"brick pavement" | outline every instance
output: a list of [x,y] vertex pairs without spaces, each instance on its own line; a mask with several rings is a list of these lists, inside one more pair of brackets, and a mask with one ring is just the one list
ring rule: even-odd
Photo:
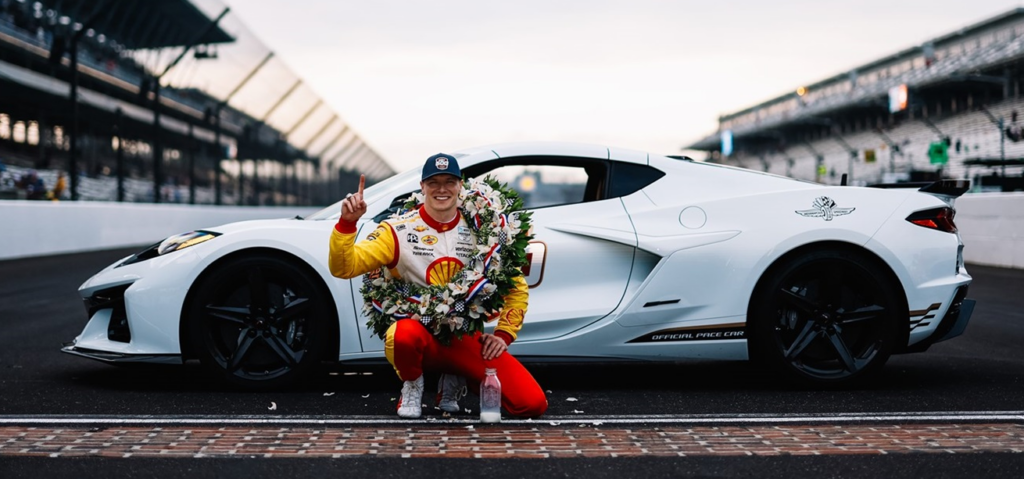
[[1013,423],[964,424],[728,426],[716,427],[662,426],[611,427],[588,425],[533,426],[511,425],[444,425],[329,427],[137,427],[42,427],[0,426],[0,456],[80,457],[85,456],[120,457],[347,457],[356,456],[490,458],[556,458],[569,457],[779,455],[1024,452],[1024,425]]

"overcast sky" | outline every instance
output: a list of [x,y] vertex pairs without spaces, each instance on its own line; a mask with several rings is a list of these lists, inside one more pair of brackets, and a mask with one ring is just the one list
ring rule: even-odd
[[235,14],[339,112],[366,141],[399,171],[419,166],[429,154],[492,143],[531,140],[590,142],[676,155],[681,147],[715,131],[718,115],[735,111],[1021,6],[1021,1],[995,0],[703,0],[515,0],[405,0],[226,0]]

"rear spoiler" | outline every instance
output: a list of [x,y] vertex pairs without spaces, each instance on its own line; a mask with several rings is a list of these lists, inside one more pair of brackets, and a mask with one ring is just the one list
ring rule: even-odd
[[954,198],[961,196],[970,189],[970,180],[941,180],[933,182],[918,182],[896,183],[868,185],[868,187],[889,189],[894,188],[917,188],[922,192],[953,197]]

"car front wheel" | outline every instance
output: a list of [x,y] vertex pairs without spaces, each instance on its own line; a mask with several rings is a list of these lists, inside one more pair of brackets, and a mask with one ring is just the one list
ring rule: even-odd
[[239,258],[219,266],[196,285],[187,320],[187,326],[191,345],[205,368],[233,385],[249,389],[274,389],[293,382],[306,374],[323,356],[328,340],[329,297],[306,272],[292,263],[270,255]]
[[893,351],[900,326],[906,323],[897,292],[901,290],[874,260],[861,253],[838,250],[826,250],[813,252],[794,258],[772,272],[751,303],[753,357],[765,360],[792,378],[801,382],[817,384],[846,384],[866,378],[883,366]]

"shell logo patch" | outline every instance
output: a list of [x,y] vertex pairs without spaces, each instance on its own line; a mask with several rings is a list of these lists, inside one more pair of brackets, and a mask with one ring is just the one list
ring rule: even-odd
[[439,239],[435,236],[431,235],[427,235],[423,237],[422,236],[421,241],[422,243],[428,245],[433,245],[437,243]]
[[442,257],[431,263],[427,268],[425,278],[427,284],[432,285],[446,284],[456,274],[465,266],[461,261],[456,258],[450,257]]

